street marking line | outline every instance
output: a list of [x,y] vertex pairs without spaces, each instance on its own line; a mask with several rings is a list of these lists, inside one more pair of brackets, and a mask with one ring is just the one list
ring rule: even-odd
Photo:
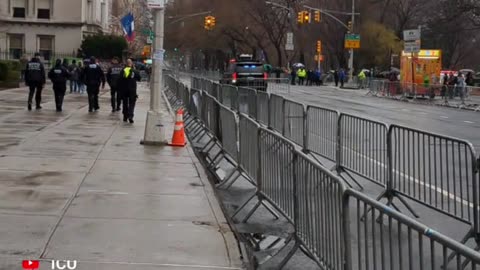
[[463,121],[464,123],[473,124],[475,123],[471,121]]
[[450,117],[444,116],[440,116],[440,118],[447,119]]

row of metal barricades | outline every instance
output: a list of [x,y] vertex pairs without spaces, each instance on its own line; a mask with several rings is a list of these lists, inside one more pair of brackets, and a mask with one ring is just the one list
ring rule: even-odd
[[417,97],[426,97],[432,99],[436,97],[444,98],[446,101],[457,98],[463,102],[467,102],[470,101],[472,95],[480,95],[480,87],[470,86],[434,84],[414,84],[405,82],[382,80],[372,80],[369,85],[370,90],[369,94],[375,96],[382,96],[399,99],[410,97],[414,98]]
[[[471,228],[464,238],[465,243],[470,237],[478,241],[479,231],[478,166],[475,151],[470,142],[396,125],[389,125],[323,108],[304,105],[277,95],[220,84],[200,78],[192,78],[192,89],[172,77],[166,77],[167,95],[174,108],[182,107],[186,109],[186,129],[190,140],[209,137],[201,149],[207,151],[218,144],[222,150],[208,161],[212,169],[222,160],[229,160],[236,168],[220,180],[218,187],[228,188],[242,175],[256,188],[256,192],[237,209],[232,218],[245,223],[263,206],[276,218],[280,213],[295,227],[294,233],[287,239],[295,244],[276,269],[281,269],[297,251],[301,250],[323,269],[476,269],[480,262],[480,254],[467,246],[431,229],[398,210],[397,200],[401,202],[416,216],[415,209],[408,205],[407,198],[468,224]],[[383,193],[375,200],[361,192],[360,178],[382,187]],[[386,199],[386,204],[381,203],[380,199]]]

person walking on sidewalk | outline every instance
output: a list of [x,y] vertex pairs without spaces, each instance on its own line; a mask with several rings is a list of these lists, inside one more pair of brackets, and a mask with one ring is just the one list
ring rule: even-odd
[[33,97],[35,94],[36,108],[37,110],[42,108],[41,105],[41,98],[42,90],[46,82],[45,69],[39,58],[40,54],[36,53],[34,57],[27,63],[25,70],[25,82],[27,86],[29,86],[28,106],[28,110],[31,111],[32,109],[32,103]]
[[48,78],[52,81],[53,85],[53,89],[55,98],[56,110],[57,112],[61,112],[64,98],[66,91],[67,85],[67,81],[70,76],[70,74],[66,68],[62,65],[62,61],[57,58],[55,67],[50,70],[48,74]]
[[85,91],[85,84],[83,82],[82,75],[83,77],[84,71],[84,64],[83,66],[82,61],[79,61],[78,64],[78,90],[79,94],[83,94]]
[[140,81],[141,79],[140,73],[136,70],[131,59],[128,59],[126,66],[121,73],[121,77],[119,81],[121,89],[123,104],[123,121],[127,123],[127,119],[130,123],[134,123],[134,112],[136,101],[138,97],[137,92],[137,81]]
[[79,68],[77,65],[76,60],[72,60],[72,64],[68,67],[68,70],[70,74],[70,93],[74,93],[79,92],[79,72],[80,74]]
[[116,56],[112,60],[112,66],[108,69],[107,76],[107,81],[111,89],[111,100],[112,112],[120,111],[120,106],[122,99],[119,89],[119,84],[118,82],[120,78],[123,67],[119,62],[119,60]]
[[105,75],[103,71],[100,66],[96,63],[96,59],[92,56],[90,59],[90,63],[84,68],[83,81],[87,88],[88,99],[89,107],[89,112],[96,111],[100,109],[98,101],[98,97],[100,89],[99,89],[101,84],[103,90],[105,86]]

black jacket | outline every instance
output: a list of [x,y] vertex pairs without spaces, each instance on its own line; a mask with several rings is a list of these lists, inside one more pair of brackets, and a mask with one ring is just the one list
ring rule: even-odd
[[121,73],[121,77],[119,81],[119,83],[121,91],[125,94],[132,95],[136,95],[137,85],[137,81],[140,81],[141,79],[140,73],[132,67],[130,73],[127,77],[126,71],[126,67],[122,69]]
[[87,64],[83,70],[82,79],[85,85],[89,86],[93,86],[97,87],[101,85],[101,84],[105,85],[105,75],[103,71],[99,65],[95,64]]
[[66,83],[68,79],[70,76],[70,74],[66,68],[62,65],[57,65],[49,71],[48,76],[48,77],[52,82],[55,86],[62,86],[66,87]]
[[124,67],[120,64],[115,64],[117,65],[112,65],[108,70],[106,77],[108,83],[111,88],[116,88],[118,85],[118,81],[120,78]]
[[45,84],[46,82],[45,70],[43,65],[38,58],[32,58],[32,60],[31,61],[27,63],[25,71],[25,81],[27,85],[36,84]]

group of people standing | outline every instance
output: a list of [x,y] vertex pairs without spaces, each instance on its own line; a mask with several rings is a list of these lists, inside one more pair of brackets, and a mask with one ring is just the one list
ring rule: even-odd
[[455,96],[459,96],[462,98],[466,97],[467,86],[473,86],[474,84],[473,74],[470,71],[466,76],[460,72],[456,77],[452,71],[450,74],[446,73],[443,77],[442,82],[443,80],[443,85],[441,93],[442,98],[448,96],[451,100]]
[[[298,85],[302,85],[311,86],[315,84],[317,86],[322,84],[321,71],[317,69],[318,70],[312,71],[314,70],[309,70],[307,71],[304,67],[301,67],[296,70],[296,72],[293,68],[290,74],[291,76],[291,84],[294,85],[298,83]],[[297,78],[298,78],[298,82],[297,83]]]
[[140,74],[135,68],[131,59],[127,60],[126,65],[120,64],[119,58],[114,58],[111,65],[105,74],[95,57],[91,57],[88,62],[86,61],[83,68],[77,67],[73,69],[63,63],[60,59],[56,60],[55,65],[47,74],[40,60],[40,55],[36,54],[27,64],[25,68],[25,83],[29,87],[28,104],[28,110],[32,111],[33,98],[35,94],[36,110],[41,109],[41,99],[42,91],[46,83],[46,76],[52,81],[57,113],[62,111],[64,97],[67,89],[67,81],[70,80],[71,84],[71,92],[82,91],[82,85],[85,85],[88,96],[88,112],[97,112],[100,108],[98,98],[100,91],[100,87],[104,88],[107,81],[111,89],[111,100],[112,112],[120,111],[123,102],[123,121],[133,123],[135,105],[138,97],[137,92],[137,82],[141,79]]

